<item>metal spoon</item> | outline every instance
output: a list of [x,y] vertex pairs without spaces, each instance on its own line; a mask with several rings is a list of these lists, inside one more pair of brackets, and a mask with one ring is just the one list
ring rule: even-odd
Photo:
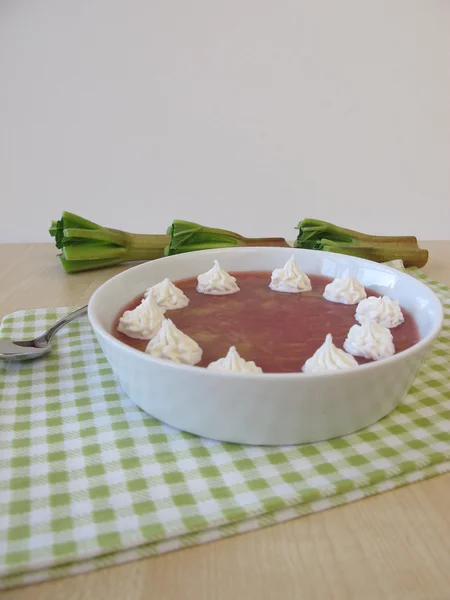
[[51,348],[50,342],[58,330],[76,318],[87,313],[87,305],[69,314],[55,323],[50,329],[40,336],[33,340],[25,341],[0,340],[0,359],[9,360],[30,360],[38,358],[50,352]]

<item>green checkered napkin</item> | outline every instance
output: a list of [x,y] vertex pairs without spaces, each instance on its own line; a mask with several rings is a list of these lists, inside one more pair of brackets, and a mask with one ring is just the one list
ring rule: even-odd
[[[85,318],[72,323],[58,334],[49,357],[22,365],[0,364],[0,586],[7,587],[82,572],[217,539],[343,504],[450,470],[450,288],[428,280],[421,272],[413,269],[412,274],[427,282],[440,297],[446,313],[443,332],[403,404],[381,421],[358,433],[326,442],[293,447],[254,447],[216,442],[180,432],[146,415],[121,392]],[[32,338],[71,308],[20,311],[3,319],[0,337]]]

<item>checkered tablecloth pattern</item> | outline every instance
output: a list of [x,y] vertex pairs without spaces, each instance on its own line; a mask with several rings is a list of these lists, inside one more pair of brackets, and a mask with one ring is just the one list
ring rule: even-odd
[[[184,433],[158,422],[133,405],[117,385],[86,318],[75,321],[57,335],[52,353],[46,358],[24,364],[0,364],[0,586],[7,587],[82,572],[217,539],[343,504],[450,470],[450,288],[428,280],[418,269],[411,273],[425,281],[440,296],[445,312],[444,328],[432,352],[404,402],[386,418],[359,433],[326,442],[293,447],[251,447],[216,442]],[[60,308],[16,312],[3,320],[0,337],[31,338],[72,309]]]

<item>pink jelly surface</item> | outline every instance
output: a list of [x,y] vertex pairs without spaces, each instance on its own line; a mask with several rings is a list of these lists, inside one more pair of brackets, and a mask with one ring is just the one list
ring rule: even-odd
[[[357,324],[354,316],[356,307],[330,302],[321,297],[325,286],[332,280],[328,277],[309,275],[313,291],[299,294],[273,292],[269,287],[271,272],[239,272],[234,274],[241,291],[233,295],[217,296],[203,294],[196,292],[197,278],[192,278],[174,282],[190,300],[189,306],[183,309],[166,311],[166,317],[170,318],[179,329],[194,339],[203,350],[203,357],[198,366],[206,366],[211,362],[225,356],[230,346],[234,345],[243,358],[253,361],[266,372],[276,373],[299,372],[303,364],[323,343],[327,332],[332,334],[334,344],[341,348],[351,326]],[[419,341],[418,329],[412,316],[402,307],[405,322],[392,330],[396,353],[406,349]],[[126,305],[117,316],[113,328],[112,334],[127,345],[144,351],[149,341],[133,339],[117,331],[118,320],[125,310],[134,309],[141,301],[143,296],[139,296]],[[367,296],[379,296],[374,291],[366,288]],[[369,362],[365,359],[357,358],[359,363]]]

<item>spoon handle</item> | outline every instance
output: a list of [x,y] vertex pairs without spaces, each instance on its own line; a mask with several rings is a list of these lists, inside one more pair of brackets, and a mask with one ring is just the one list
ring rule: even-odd
[[87,305],[69,314],[58,321],[49,329],[43,334],[34,340],[34,345],[38,347],[48,345],[58,330],[73,320],[87,313]]

